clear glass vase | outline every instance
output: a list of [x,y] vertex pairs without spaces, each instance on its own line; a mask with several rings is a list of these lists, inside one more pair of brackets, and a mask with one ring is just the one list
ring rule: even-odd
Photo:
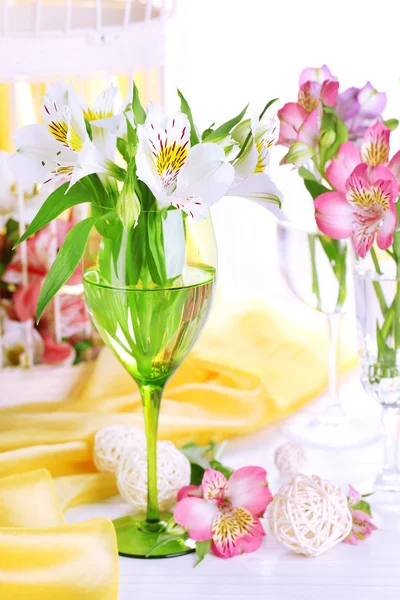
[[[211,218],[196,222],[179,210],[162,210],[154,209],[141,212],[136,227],[126,229],[118,219],[103,228],[94,230],[87,245],[84,264],[84,284],[86,301],[94,322],[104,341],[139,386],[142,398],[147,446],[148,472],[148,501],[147,514],[124,517],[115,522],[119,551],[124,556],[146,557],[155,545],[160,534],[165,532],[170,515],[160,514],[158,503],[157,480],[157,432],[159,413],[163,390],[168,379],[180,365],[194,344],[205,322],[212,302],[216,273],[216,247]],[[191,551],[193,547],[178,539],[159,547],[150,557],[173,556]]]
[[298,228],[289,223],[279,223],[278,232],[279,257],[281,270],[289,286],[296,296],[310,307],[325,314],[329,336],[328,369],[328,404],[317,412],[297,414],[293,419],[289,420],[284,428],[285,435],[306,444],[326,448],[348,447],[371,441],[377,436],[377,424],[369,419],[352,418],[347,415],[346,402],[339,392],[339,361],[340,331],[343,314],[354,306],[351,256],[346,240],[334,240],[320,233]]
[[400,232],[395,233],[394,251],[389,253],[373,248],[364,260],[356,257],[354,275],[359,347],[362,363],[361,380],[366,392],[381,405],[384,436],[384,467],[375,482],[375,490],[380,493],[380,498],[375,496],[374,501],[383,500],[392,500],[400,506],[399,430],[400,424],[400,253],[395,250],[400,247]]

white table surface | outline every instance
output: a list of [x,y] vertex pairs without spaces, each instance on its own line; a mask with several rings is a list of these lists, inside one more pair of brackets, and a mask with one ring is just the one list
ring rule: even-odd
[[[260,550],[255,553],[224,560],[209,555],[200,566],[193,569],[194,555],[162,560],[143,560],[120,558],[120,583],[119,600],[219,600],[257,598],[276,600],[297,599],[373,600],[400,599],[400,515],[375,514],[375,521],[379,528],[369,539],[355,547],[342,543],[318,558],[307,558],[291,554],[276,542],[268,531],[268,525],[264,521],[267,535]],[[323,450],[307,448],[308,463],[303,472],[319,474],[344,487],[350,482],[363,493],[370,490],[383,458],[382,442],[378,440],[359,449]],[[278,425],[248,437],[230,442],[223,461],[234,467],[252,464],[266,467],[272,492],[276,492],[282,482],[273,464],[274,449],[286,440]],[[76,507],[68,511],[67,519],[72,522],[103,515],[113,518],[129,513],[129,506],[117,497],[102,503]],[[370,405],[356,378],[352,378],[342,388],[345,397],[354,402],[352,410],[369,405],[372,414],[376,408]],[[309,410],[318,410],[318,403]],[[373,496],[371,502],[374,511]]]

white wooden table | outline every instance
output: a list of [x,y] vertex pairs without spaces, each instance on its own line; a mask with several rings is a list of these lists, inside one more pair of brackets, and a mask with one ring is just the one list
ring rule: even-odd
[[[173,559],[151,560],[120,559],[120,600],[244,600],[255,598],[278,600],[295,599],[375,600],[400,599],[400,515],[375,514],[375,521],[379,528],[369,539],[356,547],[340,544],[320,557],[311,559],[293,555],[278,544],[268,532],[260,550],[255,553],[225,560],[210,556],[200,565],[193,570],[194,556],[189,555]],[[331,451],[307,449],[308,462],[304,472],[322,475],[343,486],[350,482],[364,493],[369,490],[382,461],[382,443],[378,440],[363,448]],[[282,482],[273,464],[274,449],[285,441],[278,427],[271,427],[255,435],[230,443],[225,455],[225,462],[234,467],[252,464],[264,466],[268,471],[268,478],[272,491],[276,492]],[[67,514],[68,521],[77,521],[105,514],[113,518],[128,513],[130,508],[117,497],[106,502],[73,508]],[[355,377],[344,386],[344,393],[349,394],[363,405],[367,400]]]

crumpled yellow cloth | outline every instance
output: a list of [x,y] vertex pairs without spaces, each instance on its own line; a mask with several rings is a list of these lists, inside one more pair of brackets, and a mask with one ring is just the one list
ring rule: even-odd
[[53,482],[48,471],[42,469],[0,479],[0,600],[118,600],[118,558],[115,533],[112,522],[105,518],[97,518],[82,523],[66,524]]
[[[114,475],[97,473],[92,460],[93,436],[98,429],[111,424],[143,425],[139,391],[136,385],[109,351],[104,349],[95,364],[81,366],[81,378],[70,394],[56,402],[40,402],[40,389],[36,401],[13,407],[7,405],[7,399],[0,398],[0,479],[0,524],[0,600],[116,600],[117,573],[115,539],[111,523],[106,519],[96,519],[82,524],[66,525],[60,512],[77,504],[100,500],[117,493]],[[327,383],[327,337],[324,316],[297,305],[294,311],[281,312],[258,303],[250,304],[228,308],[224,304],[214,311],[201,338],[188,358],[167,385],[161,409],[160,436],[180,444],[189,441],[206,442],[250,433],[295,411],[322,391]],[[341,360],[343,370],[355,364],[354,327],[343,327]],[[76,372],[65,370],[65,375]]]

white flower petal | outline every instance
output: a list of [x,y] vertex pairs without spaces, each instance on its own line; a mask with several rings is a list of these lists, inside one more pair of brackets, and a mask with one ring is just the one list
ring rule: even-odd
[[248,177],[252,175],[255,171],[258,161],[259,156],[257,148],[253,140],[248,145],[243,154],[239,158],[235,164],[235,176],[239,178]]
[[211,206],[221,199],[225,194],[232,182],[234,177],[234,168],[230,163],[226,163],[223,149],[215,143],[203,143],[197,145],[192,148],[178,178],[177,193],[187,193],[191,195],[199,197],[207,206]]
[[60,166],[64,170],[68,167],[73,167],[76,163],[77,155],[57,141],[49,132],[46,125],[42,124],[29,125],[17,131],[14,136],[14,140],[18,151],[11,157],[9,163],[10,169],[15,178],[24,182],[31,183],[43,183],[56,177],[61,175]]
[[100,118],[109,117],[114,114],[115,106],[115,101],[119,91],[116,86],[111,84],[101,92],[97,97],[94,105],[95,113],[100,115]]
[[228,191],[227,195],[232,196],[245,198],[255,202],[263,206],[272,212],[279,220],[288,220],[283,210],[279,205],[282,200],[282,194],[270,177],[264,173],[255,173],[255,174],[236,185],[231,186]]

